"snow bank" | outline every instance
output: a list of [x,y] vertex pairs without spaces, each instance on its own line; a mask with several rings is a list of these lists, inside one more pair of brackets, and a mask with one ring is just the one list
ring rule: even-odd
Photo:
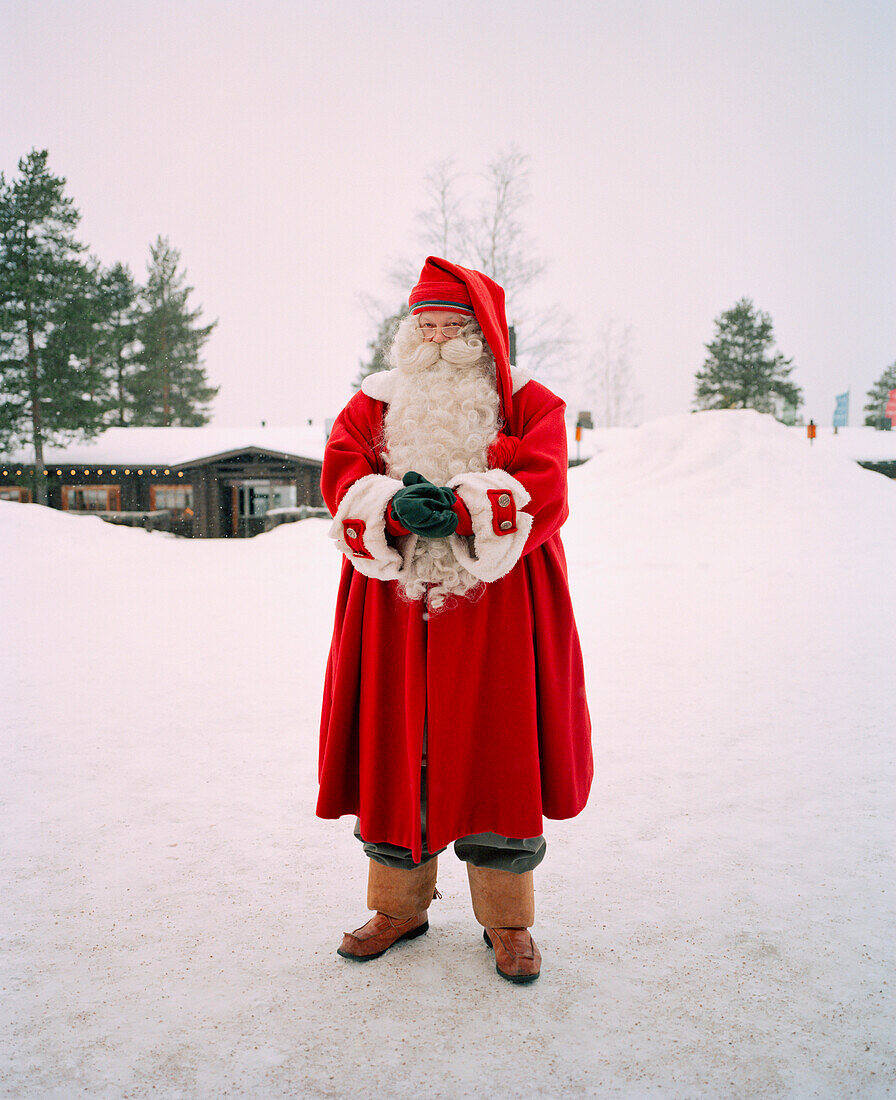
[[892,568],[896,531],[896,484],[747,411],[665,418],[633,431],[570,475],[572,514],[564,533],[588,672],[599,775],[589,807],[578,820],[546,824],[549,853],[536,878],[543,978],[527,989],[499,981],[470,912],[463,867],[446,852],[429,935],[362,967],[334,955],[341,931],[363,923],[365,865],[349,823],[315,819],[317,714],[340,564],[321,519],[283,526],[253,540],[189,541],[0,501],[0,611],[7,656],[0,672],[0,876],[1,1094],[15,1097],[236,1096],[634,1097],[885,1096],[893,1089],[893,669],[896,665]]
[[[860,461],[896,461],[896,431],[891,430],[885,431],[863,426],[841,428],[835,433],[832,427],[818,426],[814,448]],[[805,439],[806,427],[789,429],[795,433],[800,433]]]
[[637,553],[649,555],[660,541],[664,558],[684,561],[739,560],[747,567],[783,567],[796,558],[802,568],[826,568],[832,556],[867,552],[881,562],[889,559],[896,503],[896,481],[862,469],[851,457],[813,446],[774,419],[747,409],[672,416],[648,423],[571,473],[571,509],[599,530],[610,523],[614,537],[631,540]]

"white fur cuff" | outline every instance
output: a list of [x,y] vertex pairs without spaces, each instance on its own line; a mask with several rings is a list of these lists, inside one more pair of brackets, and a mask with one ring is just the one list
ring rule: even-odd
[[523,485],[504,470],[494,469],[490,471],[457,475],[447,484],[457,492],[470,513],[473,529],[472,547],[463,537],[451,535],[452,548],[457,561],[475,577],[487,583],[500,579],[512,569],[521,556],[533,523],[533,517],[521,510],[531,499]]
[[[400,578],[408,553],[413,551],[413,546],[403,545],[405,556],[387,542],[385,527],[385,514],[392,497],[403,485],[402,481],[379,474],[372,474],[361,478],[352,485],[342,499],[328,534],[355,568],[365,576],[384,581]],[[402,542],[416,542],[416,536],[410,536]]]

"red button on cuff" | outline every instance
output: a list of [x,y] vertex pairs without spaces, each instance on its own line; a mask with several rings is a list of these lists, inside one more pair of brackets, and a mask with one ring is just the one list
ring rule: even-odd
[[486,491],[492,506],[492,520],[494,533],[499,536],[511,534],[517,531],[516,518],[516,506],[512,494],[507,490],[496,489]]
[[364,537],[366,526],[364,521],[356,519],[343,520],[343,537],[351,551],[353,556],[371,559],[375,556],[366,550],[364,543]]

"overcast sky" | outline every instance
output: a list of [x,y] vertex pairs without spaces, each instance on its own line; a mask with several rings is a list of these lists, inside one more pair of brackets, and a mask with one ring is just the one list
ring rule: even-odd
[[45,148],[82,214],[80,237],[104,263],[123,261],[142,280],[151,241],[161,232],[180,250],[205,319],[219,322],[204,354],[209,380],[222,388],[212,408],[216,425],[288,424],[339,412],[375,327],[360,295],[397,307],[403,295],[387,278],[394,260],[424,261],[414,216],[424,203],[424,176],[436,161],[452,155],[471,188],[488,160],[514,143],[530,156],[531,192],[524,223],[549,266],[533,298],[570,314],[578,359],[587,360],[589,337],[607,316],[634,327],[635,364],[648,418],[688,409],[714,318],[744,295],[772,316],[779,349],[792,358],[809,417],[830,424],[836,392],[852,390],[851,423],[860,423],[865,391],[896,356],[896,93],[896,6],[889,0],[734,2],[457,0],[449,6],[418,0],[251,1],[0,0],[0,167],[9,177],[30,148]]

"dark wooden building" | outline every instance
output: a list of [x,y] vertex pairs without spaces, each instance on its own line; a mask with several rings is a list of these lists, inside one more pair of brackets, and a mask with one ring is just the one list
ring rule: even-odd
[[[70,512],[99,514],[109,520],[160,528],[191,537],[247,537],[270,527],[274,513],[280,518],[296,518],[323,507],[319,484],[326,435],[323,423],[291,428],[232,429],[211,427],[189,428],[111,428],[87,443],[45,449],[45,480],[49,506]],[[32,458],[22,453],[0,458],[0,499],[26,501],[36,500],[36,473]]]

